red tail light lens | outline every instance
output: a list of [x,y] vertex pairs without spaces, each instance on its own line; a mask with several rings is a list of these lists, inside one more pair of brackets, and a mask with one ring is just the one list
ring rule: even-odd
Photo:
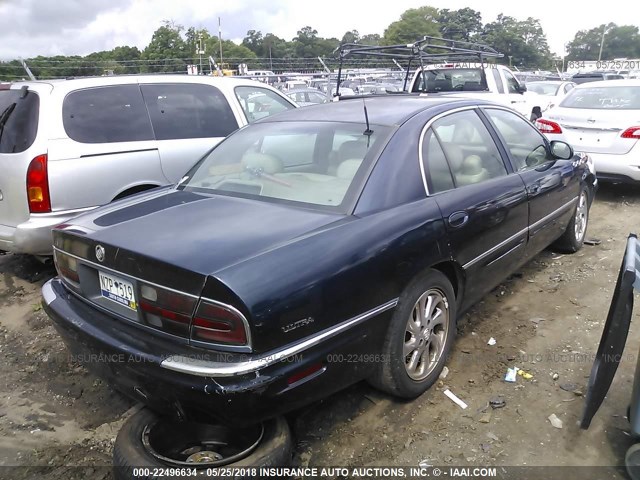
[[76,259],[70,256],[65,254],[58,251],[54,251],[54,263],[59,275],[66,279],[71,281],[75,283],[79,283],[79,278],[77,270],[77,263]]
[[230,308],[204,300],[202,300],[199,305],[192,323],[191,334],[191,339],[206,342],[237,346],[245,346],[249,344],[247,329],[246,330],[244,316],[237,310]]
[[189,334],[189,327],[197,299],[178,292],[176,292],[149,285],[143,284],[140,290],[140,297],[139,305],[142,312],[145,323],[151,327],[175,335],[188,338]]
[[543,119],[537,119],[534,124],[542,133],[549,134],[562,134],[562,129],[558,123],[549,120]]
[[29,208],[31,213],[46,213],[51,212],[51,206],[48,182],[47,162],[48,158],[46,154],[35,157],[30,163],[27,172],[26,184],[27,188],[27,193]]
[[640,126],[635,126],[629,128],[624,131],[621,135],[622,138],[633,139],[640,139]]

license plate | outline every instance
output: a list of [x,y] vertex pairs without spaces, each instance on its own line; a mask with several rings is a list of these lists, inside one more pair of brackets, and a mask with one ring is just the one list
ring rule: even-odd
[[99,272],[99,277],[101,292],[103,297],[125,306],[130,309],[136,311],[137,307],[133,284],[112,275],[101,272]]

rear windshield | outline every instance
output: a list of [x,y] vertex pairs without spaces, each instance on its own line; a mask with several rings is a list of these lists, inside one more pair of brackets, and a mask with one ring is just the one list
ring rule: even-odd
[[483,70],[480,68],[444,68],[442,69],[425,70],[426,82],[426,90],[421,74],[423,72],[419,71],[413,90],[415,92],[417,91],[430,93],[443,92],[476,91],[482,91],[488,89]]
[[390,128],[372,124],[372,134],[366,135],[361,124],[326,122],[271,122],[255,124],[237,132],[218,145],[196,165],[183,181],[183,188],[202,192],[243,196],[263,201],[280,201],[306,204],[344,212],[346,203],[353,199],[362,180],[369,160],[368,151],[377,149],[389,133]]
[[640,86],[614,86],[610,87],[577,88],[571,91],[560,104],[561,107],[571,108],[592,109],[627,110],[633,110],[640,109]]
[[18,153],[27,150],[33,143],[36,137],[38,125],[39,105],[39,97],[35,92],[26,90],[0,90],[0,153]]

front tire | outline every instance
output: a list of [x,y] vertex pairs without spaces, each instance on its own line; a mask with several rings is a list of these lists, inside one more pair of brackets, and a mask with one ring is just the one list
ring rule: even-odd
[[412,281],[402,294],[389,326],[383,348],[384,361],[379,364],[376,372],[370,381],[374,386],[390,394],[404,398],[414,398],[420,395],[436,382],[445,364],[455,336],[456,324],[456,300],[452,285],[445,275],[435,270],[429,270]]
[[556,245],[558,249],[568,253],[574,253],[581,249],[585,238],[588,225],[589,213],[589,197],[587,189],[583,187],[580,193],[574,214],[571,219],[563,235],[557,240]]

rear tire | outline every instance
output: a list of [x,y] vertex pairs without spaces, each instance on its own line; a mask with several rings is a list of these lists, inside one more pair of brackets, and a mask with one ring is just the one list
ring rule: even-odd
[[[166,479],[179,478],[169,475],[155,476],[151,474],[146,476],[139,471],[133,469],[140,467],[149,468],[152,472],[154,468],[162,469],[201,468],[207,468],[206,464],[191,463],[187,466],[164,462],[153,455],[142,442],[144,430],[162,418],[152,411],[145,408],[136,413],[125,422],[118,434],[115,442],[113,454],[114,476],[115,480],[148,479]],[[285,466],[289,464],[291,460],[292,443],[291,434],[288,424],[285,418],[281,416],[264,422],[263,436],[259,444],[245,457],[235,462],[226,464],[224,468],[242,467]],[[253,475],[231,477],[237,479],[253,478]]]
[[424,392],[436,382],[447,360],[456,332],[456,301],[453,287],[445,275],[436,270],[428,270],[412,281],[402,293],[388,329],[383,348],[383,358],[369,382],[378,389],[402,398],[415,398]]
[[574,253],[581,249],[585,238],[588,225],[589,213],[589,197],[587,189],[583,187],[578,198],[578,202],[573,215],[564,233],[556,242],[554,246],[560,250],[569,253]]

